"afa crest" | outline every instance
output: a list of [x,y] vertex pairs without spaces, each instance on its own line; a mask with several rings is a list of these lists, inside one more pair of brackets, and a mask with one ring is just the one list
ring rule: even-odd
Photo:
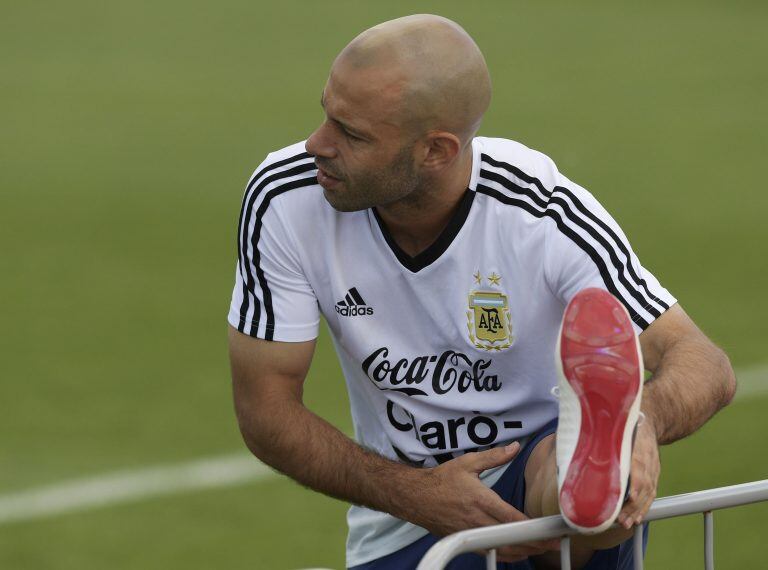
[[[498,291],[485,291],[481,290],[470,292],[467,315],[469,336],[470,342],[478,349],[490,351],[500,351],[509,348],[514,340],[507,296]],[[494,273],[488,279],[490,284],[500,287],[501,277]],[[476,284],[481,284],[482,278],[478,272],[474,275]]]

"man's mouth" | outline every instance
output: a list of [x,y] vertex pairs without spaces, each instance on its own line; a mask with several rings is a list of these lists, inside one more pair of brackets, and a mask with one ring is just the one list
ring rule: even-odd
[[335,174],[333,171],[326,168],[317,163],[317,160],[315,163],[318,169],[319,173],[325,177],[330,178],[334,180],[341,180],[341,177]]
[[332,180],[341,180],[337,177],[332,175],[325,170],[320,168],[318,170],[319,174],[325,178],[328,178]]
[[336,177],[329,173],[318,165],[317,179],[319,184],[326,190],[331,190],[337,186],[341,183],[341,179]]

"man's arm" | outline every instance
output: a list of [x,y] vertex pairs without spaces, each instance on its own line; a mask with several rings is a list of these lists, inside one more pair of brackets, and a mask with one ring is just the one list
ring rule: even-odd
[[736,379],[729,360],[725,353],[711,342],[687,315],[679,305],[675,305],[657,319],[640,337],[645,367],[654,374],[644,387],[642,409],[648,421],[654,426],[659,444],[668,444],[683,438],[697,430],[712,416],[731,401],[736,392]]
[[674,305],[651,324],[640,336],[645,368],[654,374],[644,387],[641,409],[645,417],[638,427],[632,459],[630,499],[623,508],[617,520],[627,528],[640,522],[655,498],[660,468],[658,445],[671,443],[693,433],[718,411],[732,401],[736,388],[736,378],[726,354],[713,344],[678,305]]
[[[248,448],[260,459],[306,486],[332,496],[381,510],[404,511],[399,502],[409,489],[421,485],[417,471],[384,459],[360,447],[333,426],[307,409],[302,403],[303,385],[314,351],[315,341],[294,343],[270,342],[243,335],[230,327],[229,340],[235,408],[241,432]],[[400,480],[405,488],[402,493],[392,493],[382,481]]]
[[[519,449],[518,444],[465,455],[435,468],[418,469],[392,461],[361,447],[330,424],[307,409],[302,402],[303,385],[315,347],[315,341],[295,343],[270,342],[243,335],[230,326],[229,341],[235,407],[240,429],[248,448],[260,459],[304,485],[333,497],[388,513],[423,527],[440,536],[468,528],[521,520],[527,518],[479,481],[479,472],[512,460]],[[542,552],[557,545],[549,541],[533,546],[511,547],[503,553],[506,559],[512,560]]]

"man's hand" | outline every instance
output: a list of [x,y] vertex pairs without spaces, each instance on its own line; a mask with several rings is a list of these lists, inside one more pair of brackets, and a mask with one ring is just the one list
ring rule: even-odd
[[[443,536],[467,529],[526,520],[526,516],[514,508],[481,482],[479,476],[481,472],[507,463],[513,459],[520,449],[519,443],[515,442],[510,445],[481,452],[469,453],[429,470],[425,470],[426,486],[419,491],[418,502],[407,516],[409,520],[438,536]],[[560,548],[558,539],[499,548],[497,552],[497,560],[504,562],[513,562]]]
[[660,463],[656,431],[650,418],[646,416],[638,425],[632,455],[630,474],[630,488],[629,499],[624,505],[616,521],[629,530],[633,525],[640,524],[655,499],[660,471]]
[[735,376],[726,355],[711,342],[677,303],[654,321],[639,337],[646,370],[653,372],[653,377],[644,384],[642,407],[646,417],[638,428],[632,456],[630,497],[618,516],[618,522],[628,529],[641,522],[655,498],[660,470],[658,445],[671,443],[694,432],[732,399],[736,388]]

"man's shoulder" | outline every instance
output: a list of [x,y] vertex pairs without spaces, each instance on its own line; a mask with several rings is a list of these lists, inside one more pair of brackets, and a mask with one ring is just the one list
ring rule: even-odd
[[[245,190],[246,196],[244,206],[252,208],[266,207],[274,202],[293,202],[302,209],[319,207],[322,203],[322,192],[318,192],[317,171],[313,156],[305,151],[305,141],[300,141],[269,153],[255,169],[249,179]],[[311,195],[318,199],[308,199]]]
[[305,151],[304,140],[269,153],[249,178],[242,204],[241,227],[247,227],[252,232],[265,232],[303,247],[317,242],[319,236],[331,236],[339,223],[358,223],[364,212],[341,214],[333,209],[325,198],[323,189],[317,181],[317,169],[313,156]]
[[543,153],[511,139],[490,137],[476,137],[475,141],[479,149],[480,171],[480,176],[483,177],[483,172],[498,172],[509,176],[515,179],[529,180],[542,186],[551,191],[557,184],[558,172],[554,162],[550,157]]
[[301,156],[308,158],[312,157],[305,149],[306,140],[302,140],[279,149],[273,150],[266,155],[268,156],[264,159],[264,163],[272,163],[291,158]]
[[297,166],[304,165],[307,167],[311,166],[315,171],[313,156],[306,152],[305,145],[305,141],[300,141],[282,148],[269,152],[263,160],[258,165],[254,171],[249,181],[249,184],[271,173],[284,172],[288,171]]

